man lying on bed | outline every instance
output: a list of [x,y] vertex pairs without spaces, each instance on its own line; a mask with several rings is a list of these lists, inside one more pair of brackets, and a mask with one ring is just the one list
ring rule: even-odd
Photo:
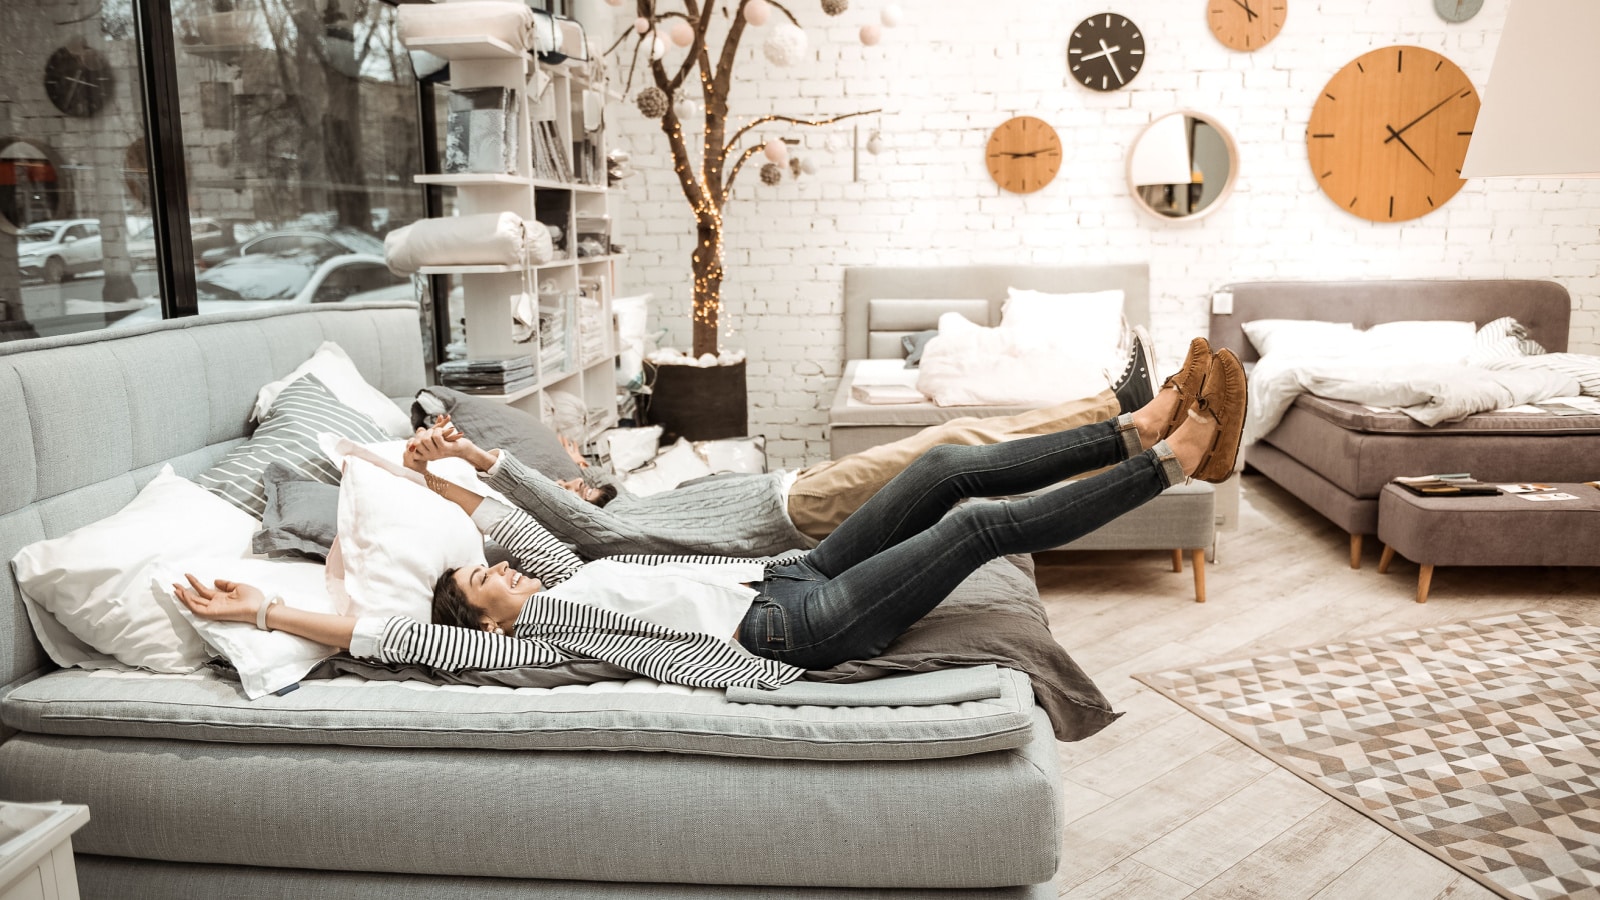
[[904,439],[800,470],[705,479],[651,496],[615,495],[615,488],[590,486],[582,478],[554,481],[501,450],[486,451],[464,437],[452,443],[452,453],[485,473],[484,481],[531,515],[586,560],[622,554],[659,554],[772,555],[814,545],[926,450],[938,444],[985,445],[1020,437],[1061,432],[1139,410],[1155,396],[1146,341],[1140,336],[1133,340],[1129,362],[1114,388],[1091,397],[1004,417],[958,419],[930,427]]

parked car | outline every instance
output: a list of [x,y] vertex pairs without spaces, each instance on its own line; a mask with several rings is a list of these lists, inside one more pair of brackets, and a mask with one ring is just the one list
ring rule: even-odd
[[[206,252],[217,250],[230,250],[234,244],[231,227],[214,219],[202,217],[191,219],[190,228],[193,250],[197,258]],[[153,222],[134,234],[128,241],[129,256],[136,266],[153,264],[156,258],[157,246]]]
[[[268,308],[288,303],[319,303],[352,300],[414,300],[414,290],[408,278],[390,273],[381,255],[366,254],[301,252],[281,254],[253,254],[226,260],[199,274],[196,280],[199,313],[206,314]],[[118,321],[118,325],[160,321],[161,313],[159,297],[146,298],[146,306]]]
[[29,226],[18,234],[18,262],[22,278],[41,278],[48,283],[59,283],[76,275],[101,270],[103,263],[99,221],[94,219],[46,220]]
[[301,229],[269,231],[243,241],[237,245],[214,249],[199,255],[200,264],[203,269],[230,258],[258,254],[279,254],[307,251],[323,253],[346,253],[383,255],[383,241],[369,234],[352,228],[334,228],[325,230]]

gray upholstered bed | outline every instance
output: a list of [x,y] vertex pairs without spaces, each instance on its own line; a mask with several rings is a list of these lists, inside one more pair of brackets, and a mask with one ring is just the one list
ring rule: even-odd
[[[1246,450],[1246,464],[1266,475],[1350,534],[1351,566],[1359,567],[1363,536],[1378,531],[1378,497],[1384,485],[1395,476],[1466,471],[1485,481],[1583,481],[1594,477],[1593,460],[1600,458],[1600,417],[1489,413],[1474,415],[1456,424],[1428,428],[1399,413],[1374,412],[1360,405],[1302,394],[1272,432]],[[1232,312],[1211,316],[1210,339],[1214,347],[1230,347],[1248,363],[1259,358],[1241,328],[1253,319],[1304,319],[1352,323],[1358,328],[1403,320],[1469,320],[1481,325],[1503,316],[1513,316],[1551,353],[1568,347],[1571,297],[1559,283],[1530,280],[1399,280],[1338,282],[1259,282],[1231,284]]]
[[[36,641],[12,578],[4,578],[0,594],[0,799],[87,803],[92,819],[74,838],[83,896],[118,900],[208,898],[798,898],[1053,898],[1063,816],[1056,740],[1025,676],[1004,667],[965,668],[850,685],[814,685],[832,698],[798,706],[732,701],[722,691],[615,682],[557,690],[443,687],[340,677],[253,701],[209,670],[182,676],[56,668]],[[391,397],[407,398],[424,382],[417,312],[411,304],[327,305],[292,311],[205,317],[0,347],[0,432],[7,473],[0,483],[0,551],[8,559],[28,543],[64,533],[121,509],[166,461],[188,477],[208,467],[244,438],[257,387],[292,370],[326,338],[340,342],[369,381]],[[966,683],[941,694],[940,676]]]
[[[834,458],[902,438],[923,428],[961,417],[1010,415],[1024,410],[1018,407],[976,406],[940,407],[931,402],[884,405],[863,404],[850,396],[857,377],[871,378],[905,356],[901,337],[936,327],[941,314],[957,311],[979,325],[998,326],[1009,287],[1063,294],[1122,289],[1125,315],[1130,326],[1149,326],[1149,274],[1145,263],[1090,266],[983,265],[942,267],[851,267],[844,271],[845,371],[829,412],[830,450]],[[1168,550],[1189,552],[1195,559],[1195,599],[1204,599],[1203,555],[1216,559],[1216,531],[1234,523],[1237,510],[1237,479],[1214,488],[1202,482],[1174,487],[1151,505],[1071,544],[1067,549],[1098,550]]]

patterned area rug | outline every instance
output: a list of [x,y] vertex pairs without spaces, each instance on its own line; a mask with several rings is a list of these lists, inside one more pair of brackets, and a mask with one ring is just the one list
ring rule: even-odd
[[1183,670],[1137,677],[1313,784],[1506,898],[1600,898],[1600,628],[1547,612],[1529,612]]

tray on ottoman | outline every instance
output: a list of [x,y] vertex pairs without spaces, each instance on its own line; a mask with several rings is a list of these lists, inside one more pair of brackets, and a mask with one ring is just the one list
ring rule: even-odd
[[1378,534],[1384,548],[1378,571],[1385,574],[1396,552],[1420,565],[1417,602],[1426,602],[1434,566],[1600,566],[1595,549],[1600,543],[1600,489],[1577,483],[1552,483],[1556,489],[1578,499],[1533,502],[1520,495],[1432,497],[1417,496],[1391,483],[1384,488],[1379,499]]

